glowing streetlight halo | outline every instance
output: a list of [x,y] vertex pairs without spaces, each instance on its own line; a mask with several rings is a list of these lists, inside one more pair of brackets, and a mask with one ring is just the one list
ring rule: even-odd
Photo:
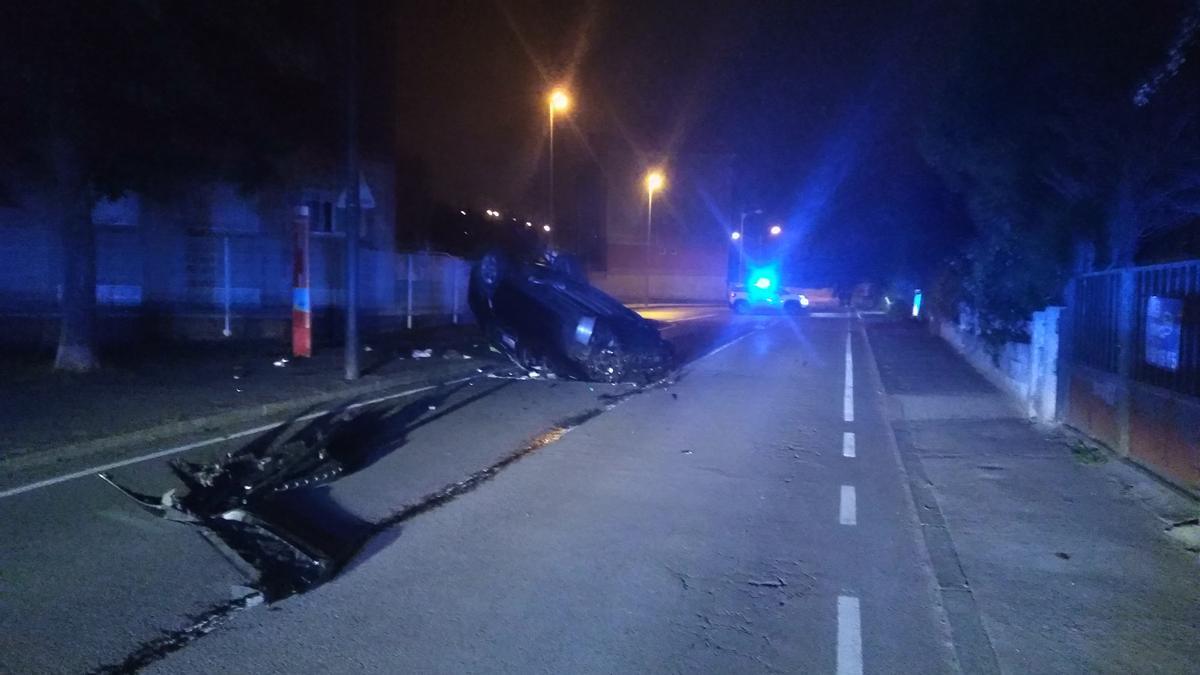
[[652,169],[647,172],[644,180],[646,189],[648,193],[652,194],[662,189],[665,184],[665,177],[661,169]]
[[570,94],[562,87],[555,87],[549,94],[547,99],[550,110],[557,113],[565,112],[570,108],[571,102]]
[[782,232],[782,227],[778,224],[770,227],[769,232],[771,236],[779,236]]

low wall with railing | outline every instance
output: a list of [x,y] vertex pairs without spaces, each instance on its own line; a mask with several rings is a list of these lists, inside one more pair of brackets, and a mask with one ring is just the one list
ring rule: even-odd
[[1033,314],[1028,327],[1031,340],[1027,343],[1011,342],[993,350],[978,334],[970,311],[962,311],[956,321],[935,318],[931,325],[935,331],[991,382],[1017,400],[1028,416],[1047,422],[1057,420],[1058,382],[1059,327],[1062,308],[1050,307]]
[[650,302],[690,302],[717,303],[726,302],[726,279],[719,275],[646,274],[590,272],[588,277],[591,283],[610,295],[626,303],[640,303],[648,298]]

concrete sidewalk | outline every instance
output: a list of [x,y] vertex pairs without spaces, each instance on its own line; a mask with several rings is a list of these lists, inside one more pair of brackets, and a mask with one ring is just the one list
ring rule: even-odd
[[[149,349],[106,355],[102,370],[82,376],[52,372],[48,359],[11,355],[0,363],[0,400],[4,401],[4,424],[0,426],[0,470],[13,471],[108,452],[116,448],[172,438],[196,432],[291,415],[320,405],[394,388],[440,381],[469,374],[494,361],[474,326],[450,326],[364,340],[361,380],[350,383],[343,379],[341,348],[318,349],[311,359],[287,359],[286,346],[237,343]],[[413,359],[413,349],[433,349],[430,358]]]
[[943,343],[912,324],[868,322],[867,332],[888,398],[890,417],[956,642],[973,625],[982,626],[982,644],[971,645],[962,666],[972,672],[1193,672],[1200,657],[1200,588],[1196,585],[1196,551],[1167,533],[1187,532],[1189,526],[1172,527],[1197,516],[1199,506],[1128,464],[1063,432],[1039,427],[1024,419],[1008,400]]

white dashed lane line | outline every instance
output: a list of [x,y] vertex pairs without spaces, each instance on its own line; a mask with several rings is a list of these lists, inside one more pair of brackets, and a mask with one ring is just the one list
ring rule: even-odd
[[853,526],[857,524],[856,501],[856,492],[854,486],[848,485],[842,485],[840,493],[839,520],[840,524]]
[[849,422],[854,421],[853,366],[851,334],[848,332],[846,338],[845,361],[845,378],[843,410],[844,421]]
[[[836,671],[838,675],[862,675],[863,668],[860,603],[858,597],[843,595],[838,597],[837,606],[837,658]],[[849,325],[845,345],[845,359],[843,417],[845,422],[854,422],[852,333]],[[855,486],[846,484],[840,486],[839,524],[847,526],[857,526],[857,502]],[[857,454],[855,432],[844,430],[842,440],[842,455],[846,458],[855,458]]]
[[838,675],[861,675],[863,671],[861,627],[859,598],[851,596],[839,596],[837,606],[837,664],[836,671]]

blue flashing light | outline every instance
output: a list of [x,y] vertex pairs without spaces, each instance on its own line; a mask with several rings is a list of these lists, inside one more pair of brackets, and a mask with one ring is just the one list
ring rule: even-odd
[[750,303],[766,302],[773,299],[774,291],[777,284],[777,278],[774,269],[767,267],[752,270],[747,279],[747,287]]
[[919,289],[915,291],[912,306],[912,317],[915,318],[919,317],[923,297],[922,291]]

